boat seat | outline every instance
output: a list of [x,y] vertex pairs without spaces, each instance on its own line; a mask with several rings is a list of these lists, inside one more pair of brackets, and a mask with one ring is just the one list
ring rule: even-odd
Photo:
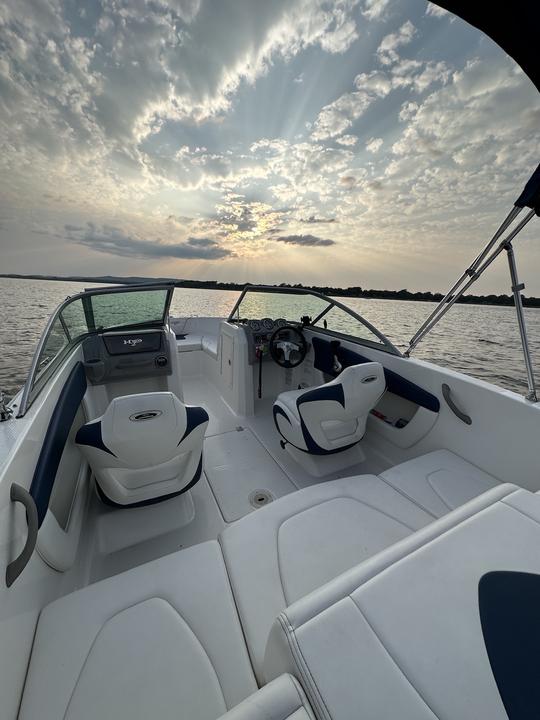
[[500,481],[448,450],[438,450],[418,457],[395,466],[382,473],[380,477],[401,493],[419,505],[435,517],[440,517],[493,487],[497,486]]
[[202,336],[190,333],[177,338],[177,348],[179,352],[188,352],[200,350],[202,349]]
[[180,353],[201,350],[215,358],[217,358],[218,352],[218,344],[219,340],[218,336],[209,334],[201,335],[189,333],[176,339],[177,348]]
[[85,456],[95,476],[102,499],[109,504],[122,507],[134,507],[168,499],[188,490],[199,480],[202,469],[203,439],[210,418],[202,407],[184,405],[172,392],[153,392],[121,396],[113,399],[102,416],[81,427],[77,433],[75,441]]
[[507,484],[500,484],[318,590],[281,613],[271,632],[265,658],[265,674],[269,680],[275,673],[292,672],[301,682],[318,717],[335,720],[393,718],[404,720],[432,720],[436,718],[459,718],[479,720],[507,720],[539,717],[538,657],[540,584],[540,496]]
[[271,626],[278,614],[286,607],[338,575],[431,522],[433,517],[376,476],[365,475],[321,483],[285,496],[232,524],[220,534],[220,541],[253,665],[258,678],[264,683],[263,666],[264,651]]
[[95,584],[60,599],[45,607],[39,618],[18,720],[95,720],[100,717],[121,720],[179,720],[215,720],[257,690],[218,541],[210,541],[178,552]]
[[277,430],[284,440],[295,448],[312,455],[329,455],[347,450],[359,442],[365,434],[368,415],[385,391],[386,383],[382,365],[376,361],[346,367],[336,379],[318,387],[284,392],[277,397],[273,407],[274,422]]
[[267,636],[273,621],[280,611],[342,573],[489,489],[500,485],[499,481],[448,450],[439,450],[416,458],[391,468],[380,476],[360,475],[314,485],[284,497],[231,525],[221,533],[220,540],[255,671],[260,681],[264,681],[262,666]]

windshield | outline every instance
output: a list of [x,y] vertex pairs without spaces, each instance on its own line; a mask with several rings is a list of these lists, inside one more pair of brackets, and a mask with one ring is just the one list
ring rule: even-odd
[[69,299],[59,307],[50,320],[38,347],[25,388],[20,410],[22,415],[62,361],[78,342],[92,332],[153,325],[164,325],[167,321],[169,307],[173,287],[146,288],[136,288],[100,289],[88,291]]
[[353,340],[360,343],[376,346],[394,353],[400,353],[385,336],[360,315],[336,299],[308,289],[287,289],[253,286],[245,289],[240,296],[229,317],[229,321],[240,322],[256,319],[270,318],[274,320],[283,319],[289,322],[301,322],[307,326],[311,326],[321,332]]
[[300,322],[305,315],[314,320],[330,306],[329,301],[314,295],[283,292],[277,291],[259,291],[250,289],[246,291],[233,312],[231,319],[238,320],[244,320],[268,318],[276,319],[282,318],[290,322]]

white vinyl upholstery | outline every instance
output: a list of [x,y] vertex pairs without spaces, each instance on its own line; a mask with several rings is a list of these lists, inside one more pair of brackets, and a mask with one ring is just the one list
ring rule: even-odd
[[380,477],[397,490],[438,518],[500,483],[497,479],[469,463],[462,458],[447,450],[439,450],[421,456],[395,466],[382,473]]
[[181,551],[98,583],[53,602],[42,611],[38,624],[20,712],[20,720],[91,720],[110,718],[116,720],[179,720],[215,720],[257,690],[219,546],[215,540]]
[[360,441],[365,433],[367,417],[371,409],[376,405],[386,388],[383,366],[375,361],[345,368],[337,378],[318,387],[281,393],[275,401],[273,411],[276,427],[281,436],[296,448],[315,455],[331,454],[348,448]]
[[189,489],[201,476],[203,441],[209,417],[204,408],[187,406],[171,392],[155,392],[122,396],[113,399],[102,416],[83,426],[77,433],[76,441],[93,471],[100,489],[107,500],[120,506],[130,506],[168,497]]
[[315,720],[307,699],[299,683],[290,675],[284,674],[272,681],[220,718],[220,720]]
[[[405,720],[460,718],[475,720],[508,720],[487,651],[479,611],[479,582],[488,572],[501,571],[540,574],[540,497],[509,484],[497,486],[338,578],[284,611],[273,626],[266,653],[265,677],[292,671],[301,681],[313,709],[320,718],[336,720],[394,718]],[[509,605],[501,616],[510,624],[517,609]],[[522,647],[519,651],[536,657],[538,649]],[[537,706],[526,717],[537,716]]]
[[318,484],[286,496],[231,525],[222,532],[220,541],[253,665],[260,681],[264,681],[263,658],[269,631],[276,617],[284,608],[343,572],[390,545],[401,540],[434,519],[374,475],[365,475]]

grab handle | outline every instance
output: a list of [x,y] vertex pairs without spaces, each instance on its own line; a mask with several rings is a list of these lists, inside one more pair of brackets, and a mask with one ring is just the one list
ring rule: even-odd
[[454,414],[463,422],[468,425],[472,425],[472,420],[470,416],[458,408],[452,398],[451,393],[451,388],[446,383],[442,383],[442,393],[445,400],[448,405]]
[[18,557],[8,564],[5,577],[7,587],[10,587],[23,571],[31,557],[36,545],[38,533],[38,514],[36,505],[33,498],[27,490],[16,483],[12,483],[10,490],[10,498],[12,502],[19,502],[24,506],[26,510],[28,529],[26,542],[22,551]]

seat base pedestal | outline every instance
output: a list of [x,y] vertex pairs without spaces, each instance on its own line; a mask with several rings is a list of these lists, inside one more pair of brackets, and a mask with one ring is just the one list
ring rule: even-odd
[[285,449],[304,470],[314,477],[323,477],[336,472],[352,467],[365,461],[365,455],[359,444],[341,452],[328,455],[313,455],[299,450],[289,443],[285,443]]

